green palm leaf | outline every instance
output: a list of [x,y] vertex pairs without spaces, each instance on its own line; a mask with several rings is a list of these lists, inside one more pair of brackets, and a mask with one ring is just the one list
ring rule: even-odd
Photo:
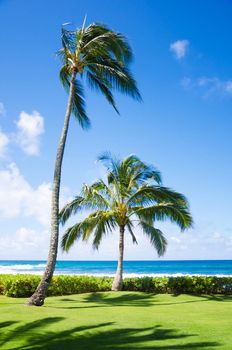
[[82,209],[85,198],[84,198],[80,196],[76,196],[75,199],[65,205],[60,212],[59,215],[60,222],[64,225],[71,215],[75,214]]
[[159,256],[165,255],[164,254],[166,250],[167,242],[162,232],[162,231],[143,221],[140,221],[140,226],[142,227],[144,234],[146,234],[149,238],[151,243],[155,248],[156,249]]
[[145,184],[138,188],[128,199],[127,203],[129,207],[136,205],[146,206],[155,203],[170,202],[175,203],[184,207],[188,207],[188,202],[185,196],[164,186],[155,186],[145,183]]
[[131,208],[131,213],[135,214],[137,216],[144,221],[146,221],[150,222],[151,218],[154,221],[163,221],[168,219],[172,222],[176,223],[181,229],[182,230],[192,227],[193,223],[193,221],[188,209],[172,203],[161,203],[159,204],[147,207],[137,207]]
[[62,237],[61,244],[62,250],[68,252],[70,248],[73,244],[76,241],[81,237],[82,233],[81,229],[80,228],[80,223],[76,223],[76,224],[66,230]]
[[82,85],[79,81],[76,80],[74,86],[74,93],[72,107],[72,112],[75,117],[76,118],[83,129],[88,129],[90,126],[91,125],[90,120],[87,115],[85,109],[85,104],[84,91]]

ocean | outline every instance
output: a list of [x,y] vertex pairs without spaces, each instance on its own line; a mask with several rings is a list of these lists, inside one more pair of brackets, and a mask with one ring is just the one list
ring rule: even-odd
[[[175,261],[156,260],[154,261],[124,261],[124,277],[151,276],[180,276],[185,275],[232,276],[232,260],[189,260]],[[55,274],[82,275],[107,276],[113,276],[115,273],[117,265],[117,261],[58,261],[56,265]],[[42,275],[46,262],[42,261],[14,260],[0,260],[0,274],[35,274]]]

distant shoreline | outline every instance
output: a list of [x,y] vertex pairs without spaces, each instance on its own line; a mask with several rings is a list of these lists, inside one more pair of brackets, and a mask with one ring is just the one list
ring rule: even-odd
[[[210,276],[227,277],[232,276],[232,260],[156,260],[150,261],[140,260],[142,261],[135,260],[133,261],[124,261],[124,277],[165,277],[196,276]],[[73,261],[65,260],[67,261],[58,260],[56,266],[55,275],[70,275],[93,276],[104,276],[113,277],[115,273],[117,265],[117,261]],[[42,275],[47,261],[29,260],[0,260],[0,274],[19,274]]]

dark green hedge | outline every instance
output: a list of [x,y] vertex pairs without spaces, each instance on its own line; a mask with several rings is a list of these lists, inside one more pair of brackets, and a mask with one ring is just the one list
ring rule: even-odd
[[[123,290],[128,291],[136,291],[154,293],[162,293],[179,294],[183,293],[196,294],[232,294],[232,277],[217,277],[195,276],[185,276],[181,277],[158,277],[124,278]],[[54,276],[51,286],[49,289],[49,295],[56,296],[92,292],[107,291],[111,290],[111,286],[113,279],[108,277],[78,276],[58,275],[60,276]],[[33,293],[40,280],[40,276],[30,275],[0,275],[0,294],[12,297],[28,297]]]

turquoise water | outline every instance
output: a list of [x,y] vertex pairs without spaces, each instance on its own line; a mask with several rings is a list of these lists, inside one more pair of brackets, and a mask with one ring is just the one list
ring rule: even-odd
[[[154,261],[124,261],[124,276],[141,276],[145,275],[149,276],[170,275],[232,275],[232,260],[205,260],[201,261],[197,260],[193,261],[171,261],[158,260]],[[75,274],[84,275],[111,276],[116,272],[117,261],[57,261],[55,273],[58,274]],[[45,266],[45,261],[10,260],[9,260],[0,260],[0,273],[12,273],[14,274],[19,273],[42,274]]]

